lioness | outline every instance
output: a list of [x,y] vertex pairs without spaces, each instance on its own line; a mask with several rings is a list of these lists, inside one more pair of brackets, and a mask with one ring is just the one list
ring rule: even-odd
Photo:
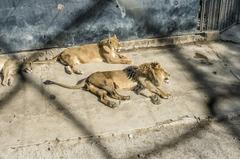
[[126,68],[122,70],[109,71],[101,72],[96,72],[92,74],[86,78],[82,80],[75,86],[70,86],[48,80],[43,83],[48,85],[53,84],[66,88],[73,89],[78,89],[83,88],[98,96],[100,101],[104,104],[112,108],[116,108],[117,104],[109,99],[108,96],[118,100],[128,100],[131,98],[128,96],[124,96],[119,94],[116,90],[117,89],[133,90],[136,86],[141,85],[148,90],[154,94],[147,97],[154,98],[156,94],[163,98],[167,98],[171,95],[163,92],[160,88],[161,85],[164,81],[167,82],[170,76],[160,65],[159,63],[145,63],[139,66],[131,66]]
[[13,59],[9,57],[0,57],[0,72],[2,75],[2,81],[1,83],[3,86],[12,85],[13,81],[14,81],[14,77],[18,71],[18,70],[22,70],[29,73],[32,69],[31,64],[31,62],[22,62],[21,60]]
[[79,68],[79,66],[82,62],[82,64],[86,63],[103,61],[108,63],[117,64],[129,64],[132,62],[128,58],[122,55],[116,53],[121,47],[121,46],[118,39],[115,34],[111,37],[109,37],[100,41],[97,45],[91,44],[87,45],[83,45],[79,47],[66,49],[61,53],[56,56],[52,59],[44,61],[36,61],[32,63],[52,63],[57,61],[58,60],[63,64],[65,65],[65,71],[69,74],[75,73],[78,74],[82,74],[82,72]]

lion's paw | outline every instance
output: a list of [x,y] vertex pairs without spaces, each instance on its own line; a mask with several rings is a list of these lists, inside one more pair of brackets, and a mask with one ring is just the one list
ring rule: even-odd
[[171,94],[168,93],[162,97],[165,99],[169,99],[167,98],[171,97]]
[[108,104],[108,106],[114,109],[115,108],[118,106],[117,103],[110,101]]
[[161,101],[159,96],[157,95],[152,95],[151,97],[150,95],[151,102],[156,105],[162,104],[161,103]]
[[123,100],[130,100],[130,96],[124,96]]

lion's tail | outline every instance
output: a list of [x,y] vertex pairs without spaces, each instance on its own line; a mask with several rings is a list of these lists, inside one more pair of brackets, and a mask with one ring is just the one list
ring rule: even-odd
[[57,85],[64,88],[73,89],[80,89],[84,87],[85,85],[86,78],[81,80],[76,84],[77,85],[71,86],[60,83],[49,80],[44,81],[43,83],[46,85],[53,85],[51,84]]

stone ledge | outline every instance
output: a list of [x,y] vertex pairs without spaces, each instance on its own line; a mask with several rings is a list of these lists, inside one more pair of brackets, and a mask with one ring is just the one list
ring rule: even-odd
[[145,48],[149,48],[158,47],[175,45],[191,43],[195,42],[210,41],[215,41],[219,39],[219,31],[208,31],[206,32],[193,34],[177,36],[173,36],[169,37],[161,38],[143,39],[139,40],[126,41],[122,42],[123,48],[122,50],[129,50]]
[[[166,37],[162,38],[140,39],[128,41],[122,41],[121,43],[123,46],[121,50],[124,51],[134,50],[134,49],[153,48],[167,46],[178,45],[191,43],[196,42],[212,41],[216,41],[220,39],[220,35],[219,31],[208,31],[206,32],[198,33],[185,35],[175,36]],[[48,54],[50,52],[54,54],[59,53],[59,51],[54,51],[60,49],[66,49],[64,48],[48,48],[50,49],[33,50],[17,52],[15,53],[18,53],[26,55],[30,53],[30,54],[36,52],[34,53],[41,52],[46,53]],[[69,47],[67,48],[72,48],[81,46],[82,45],[78,45]],[[0,52],[0,55],[4,55],[4,54]],[[88,44],[91,45],[97,45],[95,44]]]

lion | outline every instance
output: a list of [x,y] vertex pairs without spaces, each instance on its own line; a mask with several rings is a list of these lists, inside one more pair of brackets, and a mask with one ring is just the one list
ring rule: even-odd
[[44,84],[49,85],[54,84],[65,88],[72,89],[80,89],[82,88],[94,94],[99,97],[100,102],[101,102],[107,106],[113,108],[117,107],[117,104],[109,99],[109,97],[118,100],[129,100],[131,96],[124,96],[119,94],[115,89],[130,90],[136,90],[138,94],[142,91],[143,87],[151,92],[151,95],[147,96],[152,100],[154,104],[159,104],[158,98],[156,98],[156,95],[166,99],[171,95],[165,92],[160,89],[160,87],[164,82],[168,82],[170,75],[161,67],[159,63],[152,62],[154,63],[145,63],[138,66],[130,66],[122,70],[107,71],[101,72],[96,72],[90,75],[86,78],[79,81],[77,85],[71,86],[48,80],[45,81]]
[[32,69],[31,64],[30,62],[22,62],[22,61],[17,59],[13,59],[9,57],[0,57],[0,72],[2,75],[2,80],[1,84],[4,86],[11,86],[13,84],[14,78],[14,77],[18,72],[20,70],[30,73]]
[[121,49],[121,47],[120,43],[116,35],[111,36],[113,37],[109,37],[100,41],[97,45],[91,44],[83,45],[79,47],[66,49],[62,52],[53,58],[49,60],[41,61],[36,61],[32,63],[43,63],[41,64],[48,63],[54,63],[57,61],[65,65],[65,71],[69,74],[74,74],[72,73],[78,74],[82,74],[82,72],[79,68],[80,63],[81,64],[93,62],[104,62],[114,64],[131,64],[132,62],[131,60],[124,56],[116,53]]

